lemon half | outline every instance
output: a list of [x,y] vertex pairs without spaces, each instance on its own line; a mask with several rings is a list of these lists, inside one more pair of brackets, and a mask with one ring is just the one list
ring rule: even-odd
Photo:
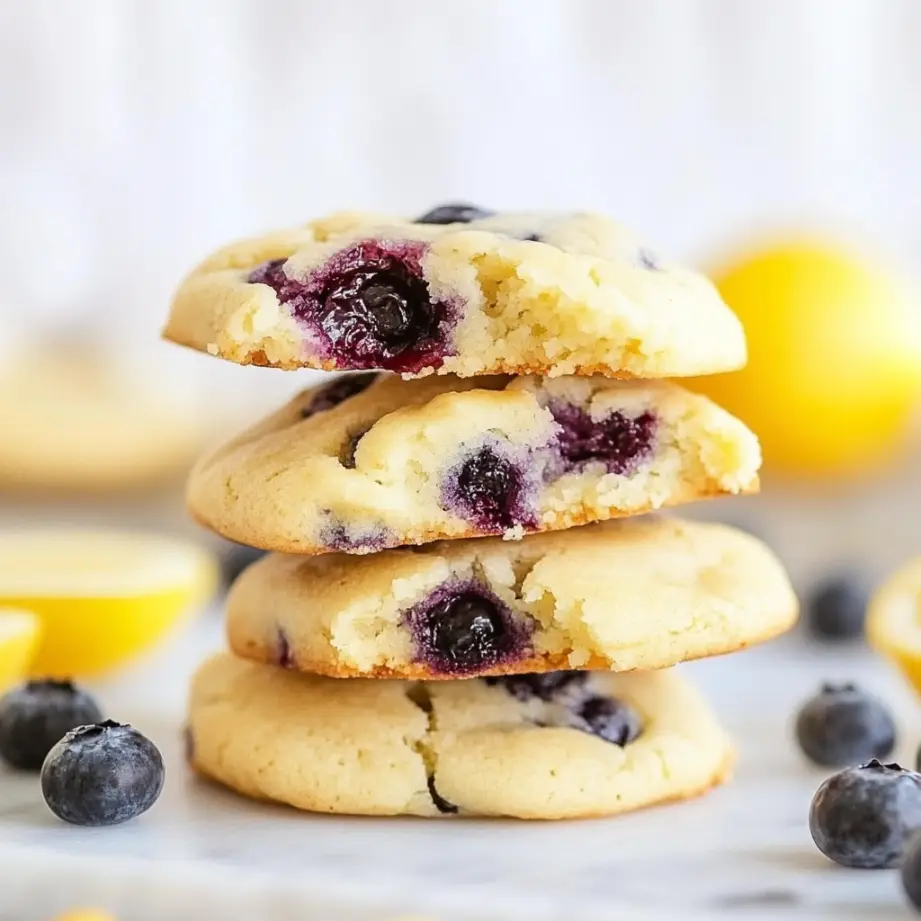
[[208,598],[217,583],[217,568],[213,557],[195,544],[164,536],[114,530],[57,530],[0,533],[0,606],[18,607],[35,613],[41,622],[40,640],[29,672],[34,675],[53,677],[87,676],[101,673],[144,650],[161,638],[185,613]]
[[19,681],[27,674],[37,648],[40,634],[40,618],[27,610],[10,609],[0,609],[0,694]]
[[897,571],[880,587],[873,597],[868,608],[866,629],[868,640],[873,648],[894,662],[913,686],[921,693],[921,558],[916,558]]

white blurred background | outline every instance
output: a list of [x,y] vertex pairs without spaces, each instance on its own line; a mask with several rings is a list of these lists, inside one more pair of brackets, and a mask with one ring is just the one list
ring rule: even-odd
[[0,5],[0,262],[4,340],[64,324],[87,323],[138,360],[163,362],[190,387],[207,389],[217,402],[291,391],[291,378],[275,372],[245,372],[161,345],[156,339],[172,287],[197,258],[227,240],[345,206],[413,212],[458,196],[492,207],[599,208],[635,226],[673,254],[704,263],[755,225],[823,224],[879,238],[889,252],[910,260],[921,254],[921,120],[919,116],[921,5],[913,0],[394,0],[33,0]]
[[[221,423],[224,435],[305,383],[312,375],[231,366],[160,342],[159,332],[174,285],[200,257],[227,241],[345,207],[415,213],[447,200],[465,199],[490,208],[578,208],[604,211],[638,229],[659,249],[707,268],[767,229],[819,228],[865,243],[910,270],[921,260],[920,2],[913,0],[285,0],[0,0],[0,360],[23,343],[89,335],[157,391],[171,389]],[[785,502],[780,490],[742,507],[786,547],[789,564],[870,556],[889,566],[918,548],[913,516],[905,514],[904,492],[921,488],[903,459],[901,475],[851,478],[845,502],[822,495],[816,480]],[[181,486],[171,492],[171,516],[181,521]]]

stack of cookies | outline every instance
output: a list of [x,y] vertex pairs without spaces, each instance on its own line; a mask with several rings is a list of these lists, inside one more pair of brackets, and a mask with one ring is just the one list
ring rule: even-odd
[[348,372],[308,391],[198,464],[189,483],[189,508],[201,523],[233,541],[273,551],[242,574],[227,599],[230,652],[202,664],[193,682],[190,705],[190,760],[195,770],[245,794],[320,812],[556,818],[611,814],[702,792],[728,776],[733,748],[702,697],[669,667],[683,660],[727,653],[780,634],[793,624],[797,603],[779,562],[757,539],[726,527],[640,514],[704,497],[756,491],[761,454],[754,434],[711,401],[664,379],[732,370],[745,363],[741,325],[705,278],[661,258],[612,220],[588,214],[497,214],[450,204],[413,220],[349,212],[228,247],[208,258],[180,286],[165,333],[172,340],[242,364]]

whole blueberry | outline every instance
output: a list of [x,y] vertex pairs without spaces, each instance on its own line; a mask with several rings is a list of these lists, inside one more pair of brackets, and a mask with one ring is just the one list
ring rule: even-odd
[[519,640],[507,614],[492,598],[476,590],[467,590],[452,594],[448,594],[440,601],[415,611],[412,618],[418,657],[439,673],[460,674],[471,673],[504,660],[512,654]]
[[874,869],[891,868],[899,864],[908,840],[921,826],[921,775],[903,769],[897,764],[884,765],[875,759],[862,766],[847,768],[827,779],[819,788],[812,801],[809,818],[810,832],[819,850],[836,863],[848,867]]
[[815,586],[807,597],[805,607],[805,621],[810,632],[817,637],[834,640],[844,640],[857,638],[863,635],[870,590],[867,578],[852,574],[844,574],[826,579]]
[[106,826],[122,823],[145,812],[157,801],[163,787],[166,772],[160,752],[152,742],[131,726],[105,720],[101,723],[79,727],[67,733],[50,751],[42,767],[41,776],[42,793],[50,809],[61,819],[72,824],[84,826]]
[[491,216],[494,212],[466,203],[448,203],[434,208],[415,219],[415,223],[442,225],[456,223],[466,223]]
[[33,680],[0,698],[0,758],[11,766],[20,770],[39,771],[49,751],[68,731],[76,727],[101,720],[102,714],[94,699],[87,693],[66,680]]
[[824,684],[817,693],[803,705],[796,719],[796,738],[803,752],[812,761],[821,766],[840,767],[863,763],[873,758],[884,759],[893,751],[896,741],[896,729],[891,714],[884,703],[853,684]]
[[921,832],[916,832],[909,840],[905,849],[901,866],[901,879],[904,890],[912,904],[921,911]]

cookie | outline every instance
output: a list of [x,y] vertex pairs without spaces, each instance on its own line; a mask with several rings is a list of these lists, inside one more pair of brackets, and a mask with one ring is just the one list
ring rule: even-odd
[[237,542],[275,551],[312,554],[334,551],[362,553],[438,539],[503,534],[511,538],[649,510],[720,494],[756,491],[760,454],[757,439],[743,424],[704,397],[667,382],[614,381],[604,378],[429,378],[407,382],[396,375],[366,373],[341,377],[326,386],[304,392],[276,414],[201,461],[192,473],[188,493],[190,510],[202,524]]
[[699,794],[726,778],[734,758],[729,740],[696,690],[671,672],[618,675],[576,672],[450,682],[348,681],[292,673],[221,654],[202,665],[192,683],[189,718],[189,761],[195,770],[247,796],[281,802],[315,812],[376,815],[459,816],[486,815],[538,819],[607,815]]
[[447,207],[413,220],[373,214],[340,213],[296,229],[234,243],[209,257],[188,276],[176,294],[164,335],[174,341],[241,364],[333,370],[386,369],[414,377],[438,373],[465,376],[506,373],[552,375],[582,374],[651,378],[697,375],[738,369],[746,360],[743,327],[706,277],[660,258],[617,223],[594,214],[493,213]]
[[4,367],[0,381],[0,430],[9,434],[0,443],[0,488],[93,493],[146,486],[168,481],[189,470],[202,445],[201,420],[189,400],[170,399],[147,380],[120,369],[95,350],[81,348],[70,346],[29,347]]
[[228,635],[237,655],[293,669],[339,677],[362,676],[430,679],[547,671],[562,668],[593,668],[620,671],[662,668],[684,660],[728,653],[775,636],[789,628],[797,615],[797,601],[779,561],[758,539],[725,526],[664,519],[641,518],[603,523],[559,533],[530,536],[517,543],[493,539],[433,543],[419,550],[399,549],[362,557],[339,554],[310,557],[271,555],[252,566],[236,581],[228,600]]

